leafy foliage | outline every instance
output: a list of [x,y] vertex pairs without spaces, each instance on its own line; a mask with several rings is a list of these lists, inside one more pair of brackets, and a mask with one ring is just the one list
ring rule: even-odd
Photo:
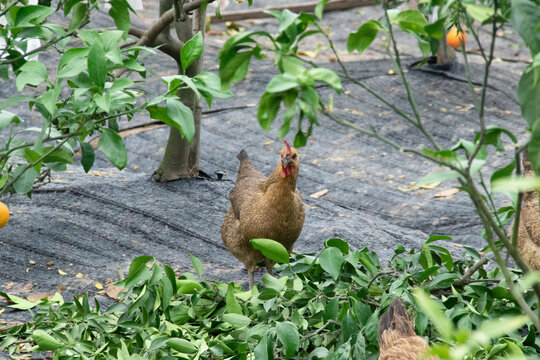
[[[184,273],[177,277],[171,268],[146,255],[133,260],[126,278],[115,285],[126,289],[119,302],[102,312],[98,301],[91,307],[88,295],[76,297],[73,302],[65,302],[59,294],[50,300],[43,300],[38,304],[0,292],[13,303],[13,307],[24,309],[33,308],[34,321],[0,332],[0,349],[13,355],[30,351],[52,351],[55,359],[175,359],[249,359],[299,358],[322,359],[375,359],[378,355],[377,325],[379,317],[394,298],[399,297],[415,311],[417,333],[436,342],[433,351],[443,359],[483,359],[511,355],[539,359],[540,341],[534,337],[535,329],[524,321],[514,299],[507,289],[502,275],[497,268],[482,267],[468,279],[463,274],[481,257],[474,249],[464,248],[464,260],[455,260],[448,250],[432,243],[425,244],[421,251],[406,251],[401,245],[396,248],[394,257],[386,267],[381,266],[377,255],[367,249],[350,251],[347,242],[332,238],[319,256],[294,254],[291,263],[278,266],[279,276],[263,275],[263,290],[244,291],[238,284],[196,280],[192,273]],[[201,272],[200,260],[191,256],[197,272]],[[525,297],[532,301],[532,294],[526,290]],[[259,246],[266,248],[274,246],[268,242]],[[462,357],[450,356],[459,350]],[[513,270],[516,279],[521,272]]]
[[[107,2],[110,7],[109,13],[116,25],[116,29],[87,30],[91,15],[102,2],[73,0],[53,5],[25,5],[26,1],[2,3],[0,11],[7,24],[0,27],[0,38],[5,44],[0,47],[0,76],[3,81],[13,81],[19,93],[5,100],[0,106],[0,195],[10,192],[29,194],[34,186],[52,171],[64,171],[67,164],[72,164],[75,151],[80,147],[84,171],[88,172],[94,164],[94,148],[84,141],[91,136],[100,136],[97,149],[103,152],[113,165],[122,170],[127,164],[127,152],[117,125],[122,117],[130,121],[135,113],[147,109],[152,117],[178,129],[184,138],[191,142],[195,132],[193,113],[176,94],[180,89],[189,88],[196,92],[198,99],[202,95],[210,106],[213,98],[223,98],[233,96],[229,91],[222,91],[219,77],[210,73],[203,73],[194,78],[182,74],[172,82],[166,93],[160,96],[151,95],[139,85],[146,79],[146,68],[142,60],[146,55],[155,53],[155,49],[135,45],[127,38],[130,27],[130,7],[126,0],[111,0]],[[181,48],[180,59],[185,68],[202,55],[203,47],[202,34],[198,33]],[[23,102],[41,118],[41,127],[21,130],[23,118],[7,109]],[[56,53],[58,60],[51,71],[34,57],[45,52]],[[36,136],[26,136],[31,132]]]

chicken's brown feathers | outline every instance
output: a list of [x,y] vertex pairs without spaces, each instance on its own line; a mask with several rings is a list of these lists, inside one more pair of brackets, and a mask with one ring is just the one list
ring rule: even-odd
[[387,312],[380,317],[378,330],[380,350],[379,360],[418,360],[420,359],[433,360],[439,359],[436,357],[420,357],[428,347],[428,343],[421,337],[417,335],[414,330],[414,320],[407,315],[405,308],[402,302],[396,298],[389,306]]
[[[540,209],[538,197],[538,191],[529,191],[522,194],[521,213],[519,224],[517,243],[517,247],[524,261],[534,270],[540,270]],[[535,176],[527,151],[523,151],[523,168],[525,176]]]
[[[260,251],[254,249],[248,241],[254,238],[267,238],[280,242],[290,253],[302,229],[305,215],[302,198],[296,187],[299,165],[299,160],[297,154],[290,162],[291,171],[289,176],[282,177],[282,158],[271,174],[267,178],[257,169],[253,166],[246,152],[242,150],[236,157],[241,161],[235,186],[229,195],[231,206],[227,212],[222,225],[221,232],[223,242],[233,255],[243,262],[251,275],[256,264],[264,260],[270,267],[274,263],[264,258]],[[290,149],[296,154],[295,149]]]

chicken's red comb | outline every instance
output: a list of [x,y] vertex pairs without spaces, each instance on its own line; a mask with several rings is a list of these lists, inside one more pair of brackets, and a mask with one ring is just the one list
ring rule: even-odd
[[284,140],[283,140],[286,145],[288,152],[291,152],[291,148],[288,142]]

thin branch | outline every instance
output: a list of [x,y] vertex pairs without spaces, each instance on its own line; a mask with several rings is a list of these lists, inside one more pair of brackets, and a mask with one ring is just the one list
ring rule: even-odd
[[0,17],[4,16],[10,9],[13,6],[20,2],[20,0],[16,0],[11,3],[6,5],[5,10],[1,11],[0,13]]
[[314,332],[304,337],[304,340],[306,340],[319,334],[327,328],[330,324],[341,325],[340,323],[334,320],[330,319],[320,328],[318,329]]
[[23,167],[23,170],[16,176],[6,183],[0,192],[0,197],[5,194],[10,187],[29,169],[33,167],[39,163],[47,157],[56,151],[66,143],[69,139],[70,138],[67,138],[57,144],[50,150],[43,155],[38,159],[31,163],[29,163]]
[[62,36],[56,37],[55,39],[51,40],[37,48],[30,51],[24,54],[22,54],[14,58],[6,60],[1,60],[0,64],[4,65],[8,65],[16,62],[24,58],[35,54],[43,51],[54,45],[64,39],[73,35],[78,31],[74,30]]
[[[161,16],[154,24],[154,25],[144,32],[144,34],[137,43],[138,46],[148,46],[152,43],[153,39],[157,38],[159,34],[173,22],[175,13],[174,9],[169,9],[161,15]],[[198,9],[204,2],[209,4],[217,0],[194,0],[194,1],[184,4],[183,9],[184,13],[189,13],[194,10]]]
[[[474,151],[471,155],[469,159],[468,169],[470,169],[473,161],[480,150],[484,142],[486,134],[486,129],[484,116],[485,110],[485,104],[488,85],[489,75],[491,65],[494,57],[494,53],[496,37],[497,26],[497,22],[493,18],[492,31],[493,31],[490,44],[489,54],[487,60],[484,54],[484,58],[486,62],[485,66],[483,82],[478,113],[479,122],[481,130],[480,133],[480,137],[477,143],[476,147]],[[493,4],[494,8],[495,17],[497,12],[498,6],[498,0],[494,0]],[[462,51],[464,51],[463,47],[462,43]]]
[[485,255],[483,255],[474,265],[469,268],[459,280],[455,282],[455,285],[462,285],[468,282],[473,274],[480,268],[484,265],[489,261],[489,258]]
[[495,256],[495,259],[500,269],[503,274],[512,294],[519,305],[537,328],[540,326],[540,318],[537,317],[527,303],[520,292],[515,285],[496,245],[493,239],[493,235],[490,224],[491,217],[478,205],[483,205],[482,201],[477,198],[473,198],[473,201],[481,218],[483,224],[486,231],[486,239]]
[[397,150],[404,153],[412,153],[423,158],[431,161],[441,166],[447,167],[459,173],[463,176],[466,175],[463,169],[459,168],[451,163],[448,163],[438,158],[429,155],[419,150],[411,148],[405,148],[388,138],[382,135],[371,125],[371,131],[365,128],[328,111],[323,110],[323,114],[340,124],[349,127],[362,133],[369,136],[372,136],[384,142],[393,147]]
[[422,118],[409,83],[404,74],[399,52],[392,27],[392,25],[388,13],[388,0],[383,0],[383,6],[386,20],[388,24],[389,35],[392,45],[394,56],[390,56],[393,63],[399,76],[402,81],[406,91],[408,100],[415,116],[416,122],[412,122],[423,134],[437,151],[441,150],[441,148],[434,138],[433,135],[424,128]]

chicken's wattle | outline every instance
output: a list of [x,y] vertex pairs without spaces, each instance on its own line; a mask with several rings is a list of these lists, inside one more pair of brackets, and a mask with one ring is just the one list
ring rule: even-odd
[[292,170],[291,166],[290,165],[284,166],[282,165],[281,177],[284,178],[291,174]]

